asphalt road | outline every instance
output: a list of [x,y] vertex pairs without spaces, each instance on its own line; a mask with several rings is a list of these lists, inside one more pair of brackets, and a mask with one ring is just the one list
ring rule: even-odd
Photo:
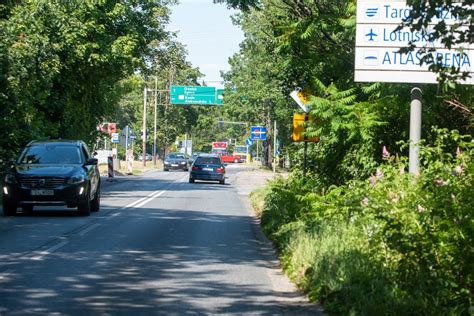
[[226,186],[210,182],[188,183],[188,174],[184,172],[164,172],[156,171],[110,183],[103,180],[101,210],[88,217],[77,216],[74,210],[44,207],[28,215],[0,218],[0,315],[56,314],[60,315],[215,314],[315,314],[320,308],[303,303],[299,294],[286,284],[278,269],[271,247],[260,238],[256,222],[235,184],[236,174],[244,167],[229,167]]

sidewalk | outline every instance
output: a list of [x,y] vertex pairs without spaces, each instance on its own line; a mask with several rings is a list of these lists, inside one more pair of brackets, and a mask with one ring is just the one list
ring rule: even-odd
[[280,173],[274,173],[270,170],[260,169],[256,169],[238,172],[236,176],[235,184],[237,188],[238,194],[243,196],[247,196],[253,191],[257,189],[265,186],[268,182],[276,177],[281,176],[285,178],[288,176],[288,172]]
[[253,191],[263,187],[272,179],[279,176],[287,178],[289,174],[286,172],[274,174],[271,170],[257,169],[242,171],[236,174],[235,184],[238,195],[240,196],[246,207],[249,214],[253,219],[251,224],[254,235],[262,250],[262,254],[266,257],[271,266],[267,273],[272,282],[273,290],[280,304],[282,315],[304,315],[321,316],[326,315],[321,306],[310,302],[304,293],[297,289],[295,285],[289,280],[282,270],[277,252],[274,248],[272,242],[268,240],[261,230],[260,219],[251,205],[249,195]]

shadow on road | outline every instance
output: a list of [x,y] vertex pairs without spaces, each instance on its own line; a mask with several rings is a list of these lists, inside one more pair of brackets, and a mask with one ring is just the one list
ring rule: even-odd
[[[291,297],[294,293],[274,293],[266,282],[265,270],[271,268],[268,259],[269,253],[263,253],[254,237],[248,233],[250,217],[244,216],[227,216],[203,211],[175,210],[148,208],[124,210],[122,214],[112,220],[116,230],[115,234],[101,234],[100,230],[87,237],[94,246],[87,252],[74,241],[74,236],[70,236],[70,245],[39,260],[26,259],[19,256],[16,261],[9,264],[11,272],[0,279],[0,314],[26,314],[38,312],[42,314],[60,313],[67,314],[226,314],[273,314],[292,313],[305,314],[299,306],[287,306],[282,309],[278,296]],[[26,234],[23,238],[35,238]]]

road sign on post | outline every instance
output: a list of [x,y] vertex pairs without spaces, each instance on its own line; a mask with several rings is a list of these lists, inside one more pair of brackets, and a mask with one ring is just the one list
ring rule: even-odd
[[252,126],[251,129],[251,139],[254,140],[266,140],[267,131],[266,127],[258,126]]
[[290,93],[290,95],[294,100],[300,107],[306,114],[309,110],[307,106],[308,98],[306,94],[300,89],[297,89]]
[[119,138],[119,133],[112,133],[111,138],[111,142],[114,143],[119,143],[120,139]]
[[216,87],[194,86],[171,86],[170,93],[170,104],[193,105],[211,105],[216,104]]
[[319,142],[320,138],[318,137],[308,137],[304,135],[305,131],[305,122],[310,121],[315,121],[307,114],[301,114],[295,113],[293,116],[293,121],[292,140],[295,142]]
[[[421,62],[424,54],[421,49],[425,48],[446,68],[459,68],[461,72],[468,72],[471,77],[459,82],[463,84],[474,84],[474,44],[468,42],[461,44],[450,50],[439,40],[434,40],[433,36],[437,24],[442,23],[452,25],[460,22],[449,6],[436,8],[441,14],[424,29],[420,31],[411,30],[408,26],[398,30],[403,18],[410,16],[412,9],[404,0],[357,0],[357,9],[356,41],[355,62],[355,82],[387,82],[410,83],[437,83],[437,74],[430,71],[428,65]],[[400,52],[401,48],[410,46],[410,44],[415,45],[414,51],[405,53]]]
[[251,146],[253,144],[253,140],[251,138],[247,138],[245,142],[247,146]]

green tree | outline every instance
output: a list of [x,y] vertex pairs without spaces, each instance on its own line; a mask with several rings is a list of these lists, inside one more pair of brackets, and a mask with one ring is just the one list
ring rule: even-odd
[[167,1],[158,2],[142,0],[124,3],[120,1],[109,0],[97,2],[93,1],[72,2],[56,1],[27,1],[12,1],[1,7],[2,17],[0,24],[1,33],[0,62],[2,66],[2,77],[0,85],[2,125],[8,127],[0,139],[1,157],[8,157],[27,139],[52,137],[79,138],[93,143],[95,136],[95,126],[113,113],[119,96],[115,88],[117,83],[145,65],[146,60],[151,53],[150,43],[165,36],[164,26],[168,18]]

